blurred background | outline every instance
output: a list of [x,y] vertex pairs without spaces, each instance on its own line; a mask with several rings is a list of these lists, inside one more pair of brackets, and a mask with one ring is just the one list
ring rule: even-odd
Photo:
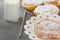
[[[7,23],[4,18],[4,0],[0,0],[0,40],[25,40],[29,40],[25,34],[24,35],[22,39],[20,39],[18,34],[19,32],[18,31],[20,27],[20,24],[22,23]],[[23,15],[24,11],[22,7],[21,6],[21,10],[20,10]],[[26,38],[27,38],[28,39],[26,39]]]

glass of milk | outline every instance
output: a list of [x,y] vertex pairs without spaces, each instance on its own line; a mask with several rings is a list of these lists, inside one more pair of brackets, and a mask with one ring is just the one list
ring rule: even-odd
[[21,14],[20,11],[20,0],[5,0],[4,3],[4,16],[5,20],[12,22],[17,22],[18,21]]

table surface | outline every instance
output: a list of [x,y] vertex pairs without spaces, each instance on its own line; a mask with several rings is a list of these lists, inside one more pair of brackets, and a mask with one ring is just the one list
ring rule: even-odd
[[[4,20],[4,0],[0,0],[0,40],[30,40],[26,34],[24,32],[23,36],[24,37],[20,39],[19,37],[19,33],[18,35],[19,32],[18,29],[19,31],[20,25],[22,23],[16,22],[18,23],[9,23]],[[23,13],[23,11],[24,11],[22,7],[21,8],[21,13]],[[31,16],[28,14],[27,17],[28,15],[30,16],[25,19],[28,20]]]

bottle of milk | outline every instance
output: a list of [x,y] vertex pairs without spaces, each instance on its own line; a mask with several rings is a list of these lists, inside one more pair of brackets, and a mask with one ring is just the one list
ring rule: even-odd
[[21,14],[20,11],[20,0],[5,0],[4,3],[4,16],[5,20],[12,22],[17,22],[18,21]]

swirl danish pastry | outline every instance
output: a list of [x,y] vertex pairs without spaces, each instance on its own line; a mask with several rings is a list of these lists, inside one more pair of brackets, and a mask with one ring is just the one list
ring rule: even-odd
[[[39,20],[35,21],[34,26],[34,32],[37,37],[41,38],[54,39],[59,39],[60,37],[60,16],[55,16],[51,15],[55,18],[50,20],[50,19],[49,17],[48,19],[49,15],[46,20],[45,16],[44,18],[39,18]],[[54,19],[55,19],[55,20],[54,21]],[[57,21],[57,19],[58,19],[58,20]],[[59,22],[58,23],[58,21],[59,21]]]
[[32,10],[33,10],[38,6],[43,4],[43,0],[23,0],[22,2],[22,6],[26,9],[31,11]]
[[36,16],[40,14],[48,13],[53,14],[58,14],[59,12],[59,8],[57,6],[50,4],[45,4],[47,5],[39,6],[34,10],[34,15]]

